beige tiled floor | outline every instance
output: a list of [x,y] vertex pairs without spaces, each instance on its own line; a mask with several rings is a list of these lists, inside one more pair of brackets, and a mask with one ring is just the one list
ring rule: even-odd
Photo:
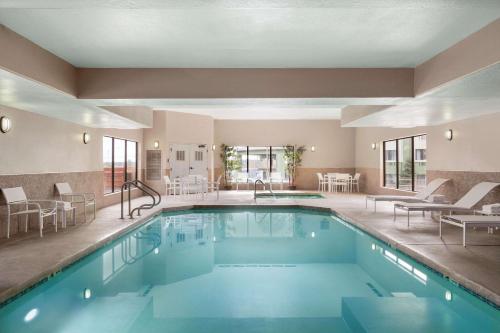
[[[406,225],[406,215],[401,215],[395,223],[392,218],[392,204],[379,202],[376,214],[371,207],[366,210],[364,196],[357,194],[341,194],[329,195],[324,199],[287,200],[259,199],[255,202],[251,191],[221,192],[220,200],[216,200],[215,195],[210,193],[203,201],[199,198],[163,198],[161,205],[154,210],[144,212],[142,219],[119,219],[119,205],[108,207],[99,211],[94,222],[69,227],[57,233],[47,230],[43,239],[39,238],[35,232],[19,235],[9,240],[0,239],[0,302],[12,296],[62,268],[77,259],[89,253],[163,209],[170,207],[189,207],[193,205],[302,205],[331,208],[350,222],[380,238],[433,268],[439,271],[494,302],[500,305],[500,231],[488,235],[484,229],[470,231],[467,249],[461,246],[461,229],[445,225],[443,241],[438,236],[438,224],[428,217],[424,218],[419,214],[412,215],[412,223],[409,230]],[[146,198],[135,199],[135,204],[146,201]]]

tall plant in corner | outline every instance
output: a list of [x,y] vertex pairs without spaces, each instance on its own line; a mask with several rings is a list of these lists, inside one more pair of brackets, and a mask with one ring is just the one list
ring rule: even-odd
[[238,170],[241,166],[241,161],[237,158],[237,154],[236,149],[225,144],[221,144],[220,149],[220,157],[223,165],[224,179],[225,189],[230,189],[231,187],[230,180],[232,170]]
[[289,179],[289,188],[294,191],[296,188],[295,182],[297,173],[297,167],[301,166],[302,156],[305,151],[305,146],[283,145],[284,151],[284,159],[286,167],[287,174]]

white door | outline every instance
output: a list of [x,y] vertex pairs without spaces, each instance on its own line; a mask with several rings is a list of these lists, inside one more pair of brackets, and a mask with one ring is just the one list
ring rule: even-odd
[[190,148],[190,166],[189,175],[201,175],[207,178],[208,174],[208,157],[207,159],[208,152],[207,145],[200,144],[200,145],[196,144],[192,144]]
[[171,144],[170,149],[170,154],[171,178],[184,177],[188,175],[201,175],[207,177],[208,175],[208,152],[207,145],[199,144]]
[[190,145],[182,144],[172,144],[170,147],[170,155],[169,160],[171,168],[171,178],[184,177],[189,175],[189,167]]

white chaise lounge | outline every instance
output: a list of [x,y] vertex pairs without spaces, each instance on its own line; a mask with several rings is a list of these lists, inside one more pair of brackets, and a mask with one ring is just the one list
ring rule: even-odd
[[500,186],[500,183],[486,182],[478,183],[473,187],[459,200],[454,204],[419,203],[394,202],[394,220],[396,220],[396,209],[407,211],[407,223],[409,228],[410,216],[410,212],[415,211],[425,212],[426,211],[440,211],[438,212],[448,211],[450,216],[454,212],[471,212],[474,206],[480,201],[492,190],[498,186]]
[[442,223],[453,225],[459,227],[463,229],[462,238],[463,246],[466,247],[466,231],[467,227],[488,227],[488,228],[500,226],[500,216],[469,215],[446,215],[440,217],[439,231],[439,235],[442,239]]
[[[40,237],[43,237],[43,222],[45,217],[52,217],[52,222],[55,226],[55,230],[57,233],[57,202],[54,200],[28,200],[22,187],[16,187],[12,188],[2,188],[1,190],[7,206],[7,238],[10,238],[10,221],[12,216],[18,216],[25,215],[25,232],[28,232],[28,216],[31,214],[38,214],[39,231]],[[15,207],[19,207],[16,211]]]
[[376,205],[378,201],[389,201],[412,202],[423,202],[436,191],[445,183],[449,180],[448,179],[438,178],[428,183],[426,187],[422,191],[418,192],[415,196],[388,195],[366,195],[365,207],[367,208],[368,202],[370,200],[374,202],[374,210],[376,213]]

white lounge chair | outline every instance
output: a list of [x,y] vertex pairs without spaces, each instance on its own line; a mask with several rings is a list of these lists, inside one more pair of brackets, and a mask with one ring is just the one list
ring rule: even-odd
[[500,226],[500,216],[469,215],[448,215],[444,216],[441,216],[440,220],[439,229],[439,235],[442,239],[442,223],[453,225],[459,227],[463,229],[463,234],[462,238],[463,246],[466,247],[466,230],[468,226],[477,227],[486,227],[491,228]]
[[282,176],[281,172],[271,172],[270,178],[269,180],[270,186],[272,189],[272,185],[275,184],[280,184],[280,190],[283,190],[283,188],[285,180]]
[[[28,200],[22,187],[16,187],[12,188],[5,188],[1,189],[7,208],[7,238],[10,238],[10,222],[11,216],[18,216],[25,215],[25,232],[28,232],[28,218],[29,214],[37,214],[38,216],[39,229],[40,237],[43,237],[43,222],[45,217],[52,216],[52,222],[55,226],[55,230],[57,233],[57,202],[54,200]],[[11,211],[15,207],[21,207],[16,211]],[[46,206],[45,209],[42,205]]]
[[217,201],[219,198],[219,194],[220,184],[222,176],[223,175],[219,175],[219,176],[216,181],[208,182],[207,183],[207,194],[210,190],[218,192],[217,193]]
[[445,183],[449,180],[448,179],[438,178],[428,183],[426,187],[421,191],[414,196],[390,195],[366,195],[365,207],[367,208],[368,200],[374,201],[374,210],[376,213],[376,205],[378,201],[389,201],[412,202],[423,202],[436,191]]
[[173,195],[174,197],[178,194],[181,194],[182,190],[181,184],[178,180],[170,181],[172,180],[168,177],[170,176],[164,176],[164,178],[166,189],[166,195]]
[[328,184],[328,180],[326,179],[325,178],[320,172],[316,173],[318,178],[318,191],[321,192],[325,192],[327,188]]
[[423,212],[428,211],[440,211],[438,212],[448,211],[450,216],[454,212],[470,212],[476,204],[480,202],[488,193],[498,186],[500,186],[500,183],[486,182],[478,183],[473,187],[459,200],[454,204],[448,204],[426,203],[427,202],[419,203],[415,203],[395,202],[394,207],[394,220],[396,220],[396,209],[407,211],[408,225],[409,228],[410,216],[410,212],[415,211],[419,211]]
[[74,207],[79,204],[83,205],[84,213],[84,221],[87,222],[87,207],[93,207],[93,221],[96,216],[96,208],[95,193],[77,193],[73,192],[69,184],[67,183],[56,183],[55,186],[56,190],[59,195],[61,201],[68,202]]

